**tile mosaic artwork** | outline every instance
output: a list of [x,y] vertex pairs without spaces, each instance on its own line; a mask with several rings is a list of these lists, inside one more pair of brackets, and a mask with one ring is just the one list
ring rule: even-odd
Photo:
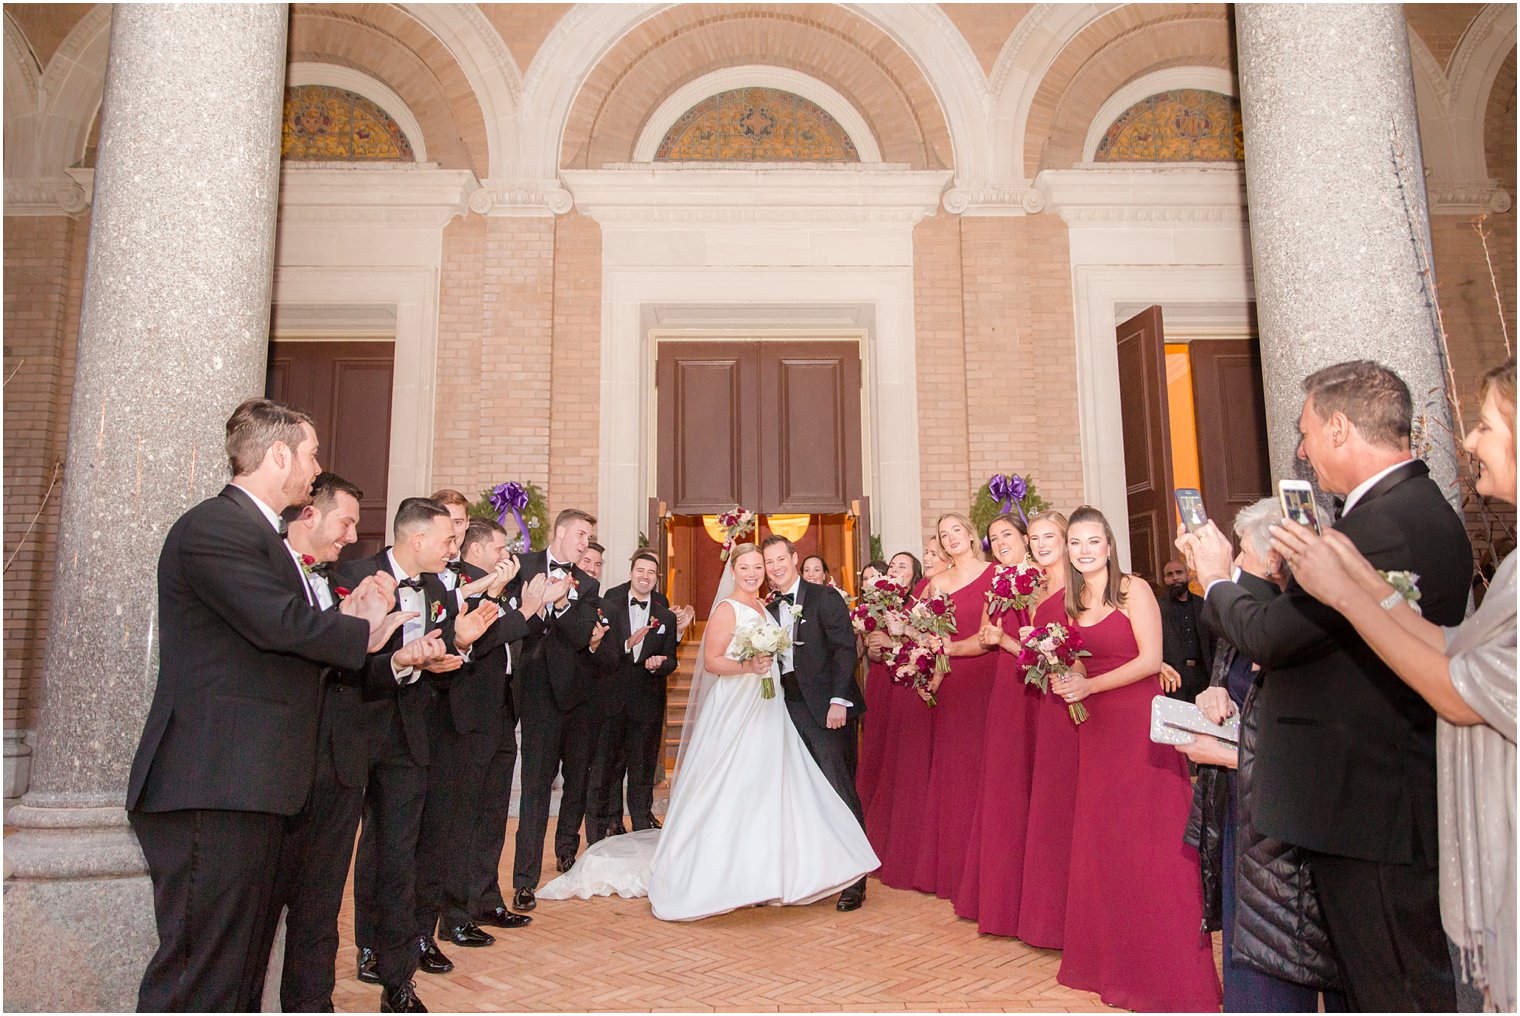
[[773,88],[749,87],[722,92],[704,99],[682,115],[668,131],[656,152],[655,161],[860,162],[854,143],[831,115],[814,103],[796,94]]
[[1244,158],[1243,130],[1238,100],[1218,92],[1199,89],[1179,89],[1153,95],[1130,107],[1113,122],[1098,145],[1094,159],[1098,162],[1239,162]]
[[285,97],[281,150],[282,158],[295,161],[414,161],[414,156],[410,142],[394,120],[374,102],[358,94],[336,87],[320,85],[304,85],[288,88]]

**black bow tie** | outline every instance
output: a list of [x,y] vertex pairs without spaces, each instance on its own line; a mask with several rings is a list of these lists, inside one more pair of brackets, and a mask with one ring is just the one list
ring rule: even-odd
[[570,573],[572,565],[558,562],[549,563],[548,570],[552,572]]
[[647,610],[649,606],[649,600],[630,600],[630,605],[642,609]]
[[464,564],[462,560],[455,559],[447,562],[446,566],[448,570],[453,572],[457,575],[463,576],[464,572]]
[[310,573],[322,576],[326,576],[330,574],[332,568],[333,562],[317,562],[309,568]]
[[404,579],[398,581],[398,587],[405,588],[415,589],[419,590],[423,588],[423,579],[420,575],[412,578]]
[[794,605],[794,598],[792,593],[778,593],[773,597],[773,602],[778,604],[783,601],[789,605]]

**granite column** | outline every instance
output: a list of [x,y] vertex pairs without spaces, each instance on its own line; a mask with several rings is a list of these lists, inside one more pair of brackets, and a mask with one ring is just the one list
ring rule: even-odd
[[166,531],[186,508],[217,491],[227,479],[223,422],[240,400],[263,393],[276,221],[287,16],[286,5],[118,5],[114,11],[102,107],[93,208],[39,727],[30,789],[9,818],[18,831],[6,844],[4,982],[7,1009],[131,1010],[145,963],[156,945],[151,889],[123,808],[126,780],[157,676],[156,562]]
[[1374,359],[1398,372],[1414,396],[1418,448],[1458,511],[1455,446],[1444,388],[1446,361],[1438,333],[1428,215],[1406,20],[1398,4],[1247,4],[1235,6],[1253,265],[1273,473],[1277,478],[1300,475],[1294,459],[1304,377],[1323,366],[1358,358]]

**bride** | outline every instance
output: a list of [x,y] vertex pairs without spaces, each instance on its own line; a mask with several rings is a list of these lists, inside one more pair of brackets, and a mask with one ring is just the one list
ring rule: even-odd
[[[571,870],[538,891],[539,899],[587,898],[594,895],[648,896],[655,917],[668,921],[695,920],[754,905],[799,905],[813,902],[855,883],[879,864],[856,818],[824,777],[790,719],[780,688],[779,668],[769,655],[741,661],[731,655],[736,629],[772,622],[758,594],[766,572],[759,547],[744,543],[733,550],[702,640],[665,827],[603,839],[586,851]],[[771,677],[777,693],[771,699],[761,696],[762,678]]]

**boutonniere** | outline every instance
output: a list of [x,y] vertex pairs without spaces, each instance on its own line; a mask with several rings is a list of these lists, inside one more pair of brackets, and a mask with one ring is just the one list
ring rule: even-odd
[[352,593],[347,587],[338,586],[333,589],[336,596],[340,601],[347,598]]
[[311,555],[302,553],[299,558],[302,571],[305,576],[309,577],[313,574],[313,570],[316,563],[315,558]]
[[445,613],[445,609],[442,601],[435,601],[432,605],[430,617],[432,623],[436,623],[442,620]]

